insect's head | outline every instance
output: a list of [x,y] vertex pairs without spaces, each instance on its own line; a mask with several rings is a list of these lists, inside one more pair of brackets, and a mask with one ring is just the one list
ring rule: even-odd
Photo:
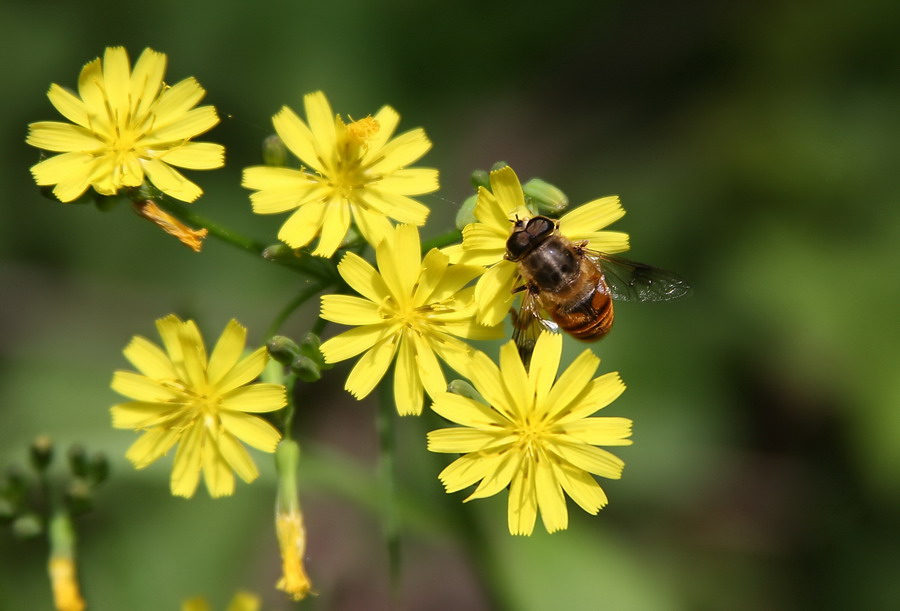
[[557,226],[556,221],[544,216],[536,216],[526,220],[519,219],[515,220],[512,232],[506,243],[506,259],[513,261],[517,261],[555,232]]

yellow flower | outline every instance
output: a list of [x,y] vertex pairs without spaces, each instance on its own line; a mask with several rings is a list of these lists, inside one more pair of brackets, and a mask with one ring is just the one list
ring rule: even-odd
[[[512,168],[508,166],[490,173],[491,190],[480,187],[475,212],[477,221],[464,227],[462,244],[443,249],[452,262],[484,266],[489,268],[476,284],[475,299],[478,306],[477,321],[482,324],[493,325],[500,323],[509,311],[515,296],[513,292],[519,280],[516,263],[505,259],[506,245],[516,218],[526,220],[534,215],[525,207],[524,195],[518,178]],[[559,232],[574,242],[587,241],[590,249],[610,254],[626,251],[628,247],[628,233],[600,230],[625,215],[617,196],[610,196],[588,202],[561,217],[559,221]]]
[[83,611],[86,605],[81,595],[77,579],[74,559],[69,556],[54,556],[49,559],[48,570],[50,576],[55,609],[59,611]]
[[446,390],[446,381],[437,356],[461,373],[467,367],[470,348],[458,338],[483,339],[498,337],[502,329],[485,327],[475,323],[471,288],[462,288],[482,271],[476,266],[448,265],[448,257],[434,248],[422,260],[417,228],[401,224],[376,249],[377,271],[355,253],[347,253],[337,268],[348,285],[363,296],[327,295],[322,297],[321,317],[327,320],[356,327],[325,342],[321,347],[326,362],[335,363],[365,352],[348,376],[345,388],[359,400],[368,395],[382,378],[396,355],[394,391],[397,410],[402,415],[422,413],[423,389],[432,397]]
[[26,143],[45,150],[62,153],[42,161],[30,169],[38,185],[56,185],[53,192],[60,201],[68,202],[77,198],[91,186],[101,195],[114,195],[123,187],[136,187],[142,184],[145,176],[159,189],[173,198],[190,202],[201,196],[202,190],[170,166],[194,169],[213,169],[223,166],[224,148],[219,144],[189,142],[192,138],[212,128],[219,120],[212,106],[192,108],[206,93],[194,78],[188,78],[171,87],[162,83],[167,56],[149,49],[144,50],[131,72],[126,51],[120,47],[108,47],[102,61],[98,58],[85,65],[80,74],[77,95],[56,84],[51,85],[48,96],[58,111],[73,123],[39,122],[30,125]]
[[588,418],[617,398],[625,388],[616,372],[592,379],[600,361],[591,351],[585,350],[554,383],[560,360],[563,339],[560,335],[544,333],[537,340],[530,371],[525,370],[513,341],[501,347],[499,368],[482,352],[474,356],[469,375],[475,387],[488,404],[448,392],[437,396],[432,407],[439,415],[464,426],[431,431],[428,435],[428,449],[435,452],[464,454],[440,473],[439,477],[449,494],[481,481],[467,500],[492,496],[509,486],[508,527],[512,535],[530,535],[539,509],[546,530],[551,533],[568,527],[568,519],[564,491],[587,513],[596,514],[607,502],[607,497],[591,474],[618,479],[625,464],[620,459],[595,445],[630,445],[631,420],[623,418]]
[[264,369],[269,356],[264,347],[241,359],[246,339],[246,329],[233,319],[228,323],[209,358],[196,324],[192,321],[183,322],[173,314],[155,323],[166,351],[141,336],[135,336],[124,351],[125,357],[141,372],[115,371],[112,383],[113,390],[134,400],[111,407],[113,427],[146,431],[127,451],[126,456],[140,470],[159,458],[180,441],[171,478],[171,490],[174,495],[191,497],[196,489],[202,469],[207,489],[212,497],[232,495],[234,488],[232,469],[247,483],[259,476],[256,466],[245,448],[238,440],[265,452],[274,452],[281,435],[274,427],[252,413],[271,412],[286,406],[286,393],[283,385],[263,383],[250,384]]
[[304,97],[308,126],[290,108],[285,107],[272,118],[275,130],[291,152],[312,170],[259,166],[244,169],[243,186],[258,191],[250,195],[254,212],[261,214],[281,213],[297,208],[280,229],[277,237],[293,248],[305,247],[318,235],[319,240],[313,254],[329,258],[337,250],[345,236],[352,220],[368,243],[376,246],[391,228],[388,217],[405,224],[423,225],[430,211],[426,206],[408,196],[430,193],[438,189],[438,173],[435,169],[405,168],[425,154],[432,146],[421,127],[391,139],[400,117],[390,106],[382,107],[375,115],[347,124],[333,113],[324,93],[315,92]]

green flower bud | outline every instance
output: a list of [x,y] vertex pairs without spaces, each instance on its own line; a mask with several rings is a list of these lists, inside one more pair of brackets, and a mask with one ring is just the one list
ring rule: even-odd
[[523,191],[527,201],[534,204],[536,213],[542,215],[556,216],[568,206],[569,201],[565,193],[555,186],[538,178],[532,178],[523,185]]
[[299,355],[291,364],[291,369],[301,381],[308,382],[315,382],[321,378],[321,369],[315,361],[304,355]]
[[88,478],[91,484],[98,485],[104,482],[109,477],[109,463],[106,457],[101,451],[93,455],[88,466]]
[[83,447],[79,445],[73,445],[69,450],[67,455],[69,467],[73,475],[77,477],[85,477],[88,473],[88,461],[87,456]]
[[467,225],[476,222],[475,211],[477,200],[477,195],[472,195],[465,200],[457,213],[455,221],[455,225],[457,229],[462,230]]
[[89,485],[83,480],[79,478],[72,481],[68,486],[65,492],[64,499],[69,512],[73,516],[81,515],[89,511],[93,508],[93,496]]
[[270,355],[278,362],[286,366],[290,365],[295,358],[300,354],[300,348],[293,340],[285,336],[274,336],[267,342],[266,346]]
[[268,246],[264,249],[262,253],[263,258],[272,261],[296,258],[297,256],[295,250],[283,243],[279,243]]
[[281,138],[277,134],[272,134],[263,140],[262,151],[263,161],[265,165],[277,167],[283,167],[287,165],[287,150]]
[[2,496],[8,499],[15,504],[21,504],[25,499],[28,487],[28,483],[25,476],[18,466],[13,465],[8,468],[2,488]]
[[448,385],[447,390],[451,393],[455,394],[475,400],[485,404],[487,403],[480,393],[469,383],[461,379],[453,379]]
[[490,180],[489,173],[484,170],[475,170],[471,175],[470,181],[477,191],[478,187],[483,187],[490,190]]
[[52,461],[54,448],[52,440],[47,435],[40,435],[34,439],[30,448],[30,460],[34,469],[40,473],[45,471]]
[[300,338],[300,353],[315,362],[320,370],[330,370],[335,365],[325,363],[324,356],[321,352],[320,347],[322,342],[319,336],[312,332],[307,332]]
[[12,521],[16,515],[18,510],[18,506],[10,500],[1,496],[0,497],[0,523],[8,523]]
[[29,512],[19,516],[13,520],[11,528],[14,536],[20,539],[32,539],[42,534],[43,530],[43,524],[39,515],[34,512]]

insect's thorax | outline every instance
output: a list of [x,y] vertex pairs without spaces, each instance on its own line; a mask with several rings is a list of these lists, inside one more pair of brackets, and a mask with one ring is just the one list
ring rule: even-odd
[[577,279],[580,271],[582,257],[568,240],[557,235],[553,235],[546,239],[538,246],[526,254],[518,261],[520,272],[527,282],[534,285],[541,291],[560,291]]

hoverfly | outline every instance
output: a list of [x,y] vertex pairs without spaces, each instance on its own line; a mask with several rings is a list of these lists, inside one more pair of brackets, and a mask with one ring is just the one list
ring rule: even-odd
[[[536,216],[526,220],[516,220],[512,233],[506,243],[506,259],[515,262],[524,285],[515,290],[524,292],[518,315],[514,313],[514,329],[513,336],[524,364],[528,366],[540,327],[553,331],[560,329],[581,340],[594,341],[601,339],[610,331],[614,318],[613,300],[630,301],[670,301],[690,295],[692,291],[689,285],[674,273],[586,248],[587,242],[574,243],[559,233],[557,221],[544,216]],[[552,323],[541,315],[542,310],[550,316]]]

